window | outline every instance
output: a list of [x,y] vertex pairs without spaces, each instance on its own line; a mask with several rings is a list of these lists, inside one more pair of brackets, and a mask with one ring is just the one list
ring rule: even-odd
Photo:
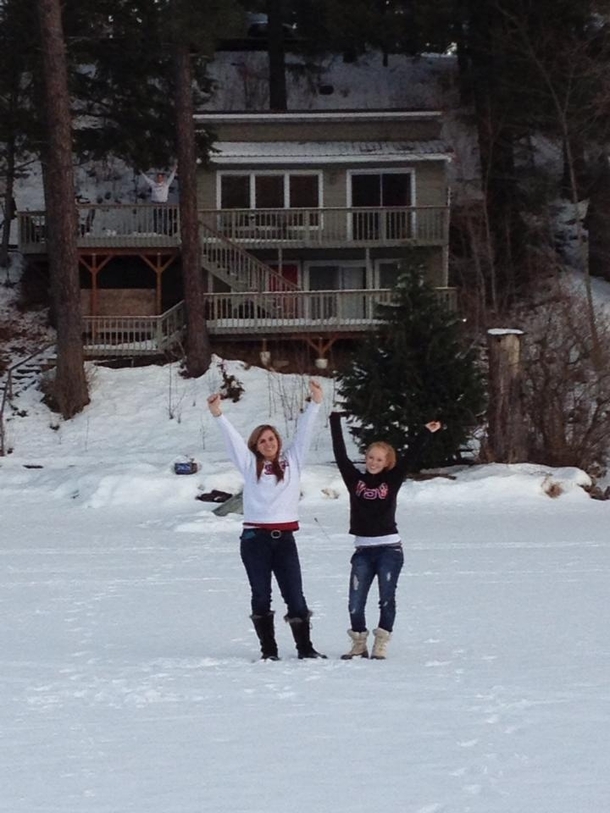
[[353,207],[402,207],[412,205],[412,186],[411,182],[412,176],[411,172],[398,171],[394,172],[368,172],[364,173],[354,172],[350,174],[351,188],[351,199]]
[[362,172],[354,171],[348,174],[348,192],[352,208],[363,209],[363,212],[354,212],[351,217],[351,232],[354,239],[366,241],[391,240],[403,240],[411,235],[411,214],[404,209],[413,205],[413,180],[411,171],[398,170],[381,172],[376,171]]
[[361,289],[366,288],[366,267],[363,265],[349,265],[338,264],[336,265],[311,265],[309,268],[309,290],[338,290]]
[[229,209],[238,208],[249,208],[250,192],[249,176],[237,175],[227,175],[222,177],[222,201],[221,208]]
[[319,177],[316,175],[289,175],[289,208],[315,208],[319,206]]
[[265,208],[285,208],[284,183],[284,177],[279,175],[258,175],[254,177],[254,199],[252,208],[260,209]]
[[397,261],[385,261],[378,264],[378,278],[379,282],[377,287],[381,289],[391,289],[395,287],[399,277],[404,271],[403,265]]
[[317,208],[321,206],[322,177],[319,172],[262,172],[245,174],[233,173],[219,173],[219,209],[237,208],[260,209],[267,208]]
[[[366,310],[366,295],[355,292],[366,288],[366,266],[357,264],[330,264],[326,265],[310,265],[308,270],[309,286],[309,291],[342,291],[347,293],[341,294],[322,294],[311,298],[311,318],[321,320],[336,319],[340,321],[357,320],[362,319]],[[355,291],[351,295],[348,291]]]

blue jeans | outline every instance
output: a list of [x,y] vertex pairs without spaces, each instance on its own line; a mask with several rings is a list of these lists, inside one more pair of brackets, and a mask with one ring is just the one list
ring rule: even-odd
[[386,631],[392,632],[396,613],[395,594],[399,575],[405,562],[401,545],[380,545],[357,548],[351,558],[351,568],[349,594],[349,611],[352,630],[358,632],[366,631],[365,607],[369,591],[374,578],[377,577],[379,590],[379,605],[380,613],[378,626]]
[[251,589],[251,601],[252,615],[260,616],[267,615],[271,610],[272,588],[272,575],[274,575],[287,608],[287,618],[308,618],[309,612],[303,592],[301,569],[295,540],[292,532],[270,531],[252,528],[244,530],[240,538],[240,550],[241,558],[246,570]]

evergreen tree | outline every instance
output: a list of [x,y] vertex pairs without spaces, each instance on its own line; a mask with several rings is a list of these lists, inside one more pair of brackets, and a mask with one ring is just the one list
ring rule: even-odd
[[[465,346],[458,318],[439,301],[434,291],[424,280],[418,269],[407,271],[401,276],[390,303],[379,307],[380,326],[361,346],[346,369],[339,375],[339,391],[344,401],[346,411],[360,423],[352,431],[362,451],[374,440],[386,441],[408,457],[411,471],[455,462],[484,408],[484,391],[475,351]],[[431,420],[441,420],[444,430],[432,434],[424,426]]]

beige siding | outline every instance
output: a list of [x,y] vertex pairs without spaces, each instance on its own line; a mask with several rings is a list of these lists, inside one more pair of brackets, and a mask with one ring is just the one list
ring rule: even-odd
[[206,168],[198,172],[197,181],[198,207],[202,209],[213,209],[217,208],[216,191],[216,170],[211,170]]
[[323,185],[323,198],[324,206],[329,208],[336,207],[343,207],[347,206],[346,189],[346,174],[344,168],[336,169],[328,168],[324,170]]
[[415,204],[419,206],[444,206],[447,201],[447,193],[446,164],[439,162],[421,162],[416,165],[416,193]]
[[446,287],[448,283],[446,270],[445,266],[444,249],[437,249],[435,250],[431,250],[428,259],[428,280],[434,287]]
[[[399,164],[342,164],[335,167],[323,167],[323,206],[328,208],[348,206],[347,191],[347,182],[348,172],[356,170],[378,171],[397,169],[411,169],[414,173],[416,188],[415,204],[419,206],[444,206],[447,198],[447,188],[445,176],[445,163],[441,161],[427,161]],[[201,209],[217,209],[216,187],[217,173],[223,171],[221,165],[213,170],[201,170],[198,177],[198,204]],[[294,164],[282,167],[260,164],[243,166],[243,172],[262,171],[285,172],[299,168]],[[239,171],[236,166],[226,167],[225,171]],[[316,169],[308,165],[309,170]]]
[[83,315],[110,316],[128,315],[133,316],[151,316],[156,315],[156,294],[154,289],[98,289],[96,293],[97,299],[97,312],[92,315],[92,306],[94,294],[92,290],[81,289],[81,306]]
[[214,123],[213,127],[218,141],[241,142],[278,141],[371,141],[422,140],[439,139],[441,124],[439,120],[420,120],[386,121],[382,119],[373,119],[361,121],[351,121],[347,120],[310,122],[274,122],[270,113],[269,121],[260,122],[236,122]]

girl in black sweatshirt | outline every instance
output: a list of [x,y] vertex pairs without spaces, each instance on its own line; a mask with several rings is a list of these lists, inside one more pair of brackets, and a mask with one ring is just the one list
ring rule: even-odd
[[[352,556],[349,593],[349,610],[351,627],[348,631],[353,648],[341,658],[368,657],[365,610],[368,594],[373,580],[377,577],[379,590],[379,623],[374,631],[374,641],[371,658],[384,659],[393,628],[396,612],[395,596],[398,579],[404,560],[401,539],[397,529],[395,516],[398,492],[405,478],[407,467],[405,458],[398,459],[393,447],[383,442],[375,442],[366,449],[365,472],[360,471],[348,458],[341,427],[342,413],[332,412],[330,422],[334,456],[350,496],[350,534],[354,535],[355,550]],[[442,426],[438,421],[425,424],[429,431],[435,432]]]

